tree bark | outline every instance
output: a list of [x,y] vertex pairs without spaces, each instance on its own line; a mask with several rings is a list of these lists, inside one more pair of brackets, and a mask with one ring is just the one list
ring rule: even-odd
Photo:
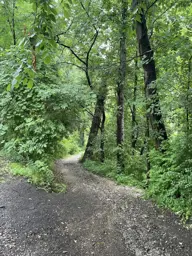
[[101,130],[100,128],[101,132],[101,136],[100,151],[100,161],[103,163],[105,159],[105,148],[104,150],[105,142],[105,137],[104,139],[105,133],[105,122],[106,118],[105,113],[105,109],[103,108],[102,118],[101,125]]
[[137,38],[139,49],[139,53],[141,57],[143,62],[144,76],[145,88],[147,103],[147,107],[148,115],[150,123],[154,136],[155,142],[155,146],[157,149],[161,149],[161,145],[163,141],[167,140],[167,134],[165,126],[162,115],[155,81],[156,81],[156,73],[155,62],[153,56],[153,51],[151,48],[150,42],[149,40],[147,27],[145,13],[144,15],[144,11],[141,7],[141,9],[139,13],[140,21],[136,21],[136,30]]
[[12,28],[13,42],[15,46],[17,42],[16,43],[16,38],[15,23],[15,14],[16,2],[17,1],[13,0],[13,5],[12,9],[13,7],[12,14]]
[[127,11],[128,5],[127,0],[122,0],[122,4],[121,11],[122,9],[121,17],[120,38],[120,59],[119,76],[119,80],[117,84],[117,130],[116,134],[117,138],[117,145],[118,149],[117,154],[117,163],[119,171],[122,172],[124,168],[123,144],[124,140],[124,91],[126,80],[126,39],[127,15]]
[[88,140],[85,151],[83,156],[82,161],[83,163],[86,159],[93,160],[94,160],[94,151],[93,147],[99,131],[101,123],[102,117],[102,115],[104,111],[105,100],[106,96],[105,92],[102,92],[98,93],[96,101],[95,109],[93,117],[89,135]]
[[149,174],[151,167],[149,155],[150,150],[149,145],[150,134],[149,119],[147,115],[146,120],[146,136],[145,134],[146,138],[146,159],[147,175],[147,179],[149,179]]
[[188,61],[188,77],[187,88],[186,107],[186,120],[187,132],[187,136],[189,135],[190,125],[190,119],[189,121],[190,117],[189,119],[190,114],[189,107],[190,105],[189,98],[191,83],[191,68],[192,56],[191,56]]
[[137,72],[138,70],[138,66],[137,53],[136,51],[135,66],[135,77],[134,82],[133,99],[134,103],[133,104],[131,113],[132,117],[132,144],[133,152],[132,152],[134,156],[134,153],[136,146],[138,135],[138,125],[136,119],[137,112],[136,107],[136,103],[135,103],[137,98],[137,94],[138,78]]

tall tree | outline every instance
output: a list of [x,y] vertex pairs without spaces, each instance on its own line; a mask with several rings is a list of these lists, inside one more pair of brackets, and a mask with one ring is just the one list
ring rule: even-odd
[[118,149],[117,154],[117,164],[120,171],[123,171],[124,167],[123,145],[124,137],[124,92],[126,81],[126,75],[127,65],[126,61],[127,49],[126,40],[127,42],[127,18],[128,4],[127,0],[122,0],[121,3],[121,15],[120,36],[120,61],[119,72],[119,76],[117,84],[117,145]]
[[143,63],[144,75],[144,79],[146,96],[147,104],[148,118],[149,118],[154,137],[155,141],[155,148],[159,149],[163,141],[167,140],[167,134],[161,111],[159,99],[156,86],[156,81],[157,77],[155,63],[153,54],[154,54],[153,50],[152,50],[148,34],[145,12],[143,6],[139,3],[144,3],[141,1],[133,0],[133,7],[137,8],[138,16],[136,22],[136,32],[139,51]]
[[132,140],[133,156],[134,154],[134,149],[135,151],[138,135],[138,126],[136,118],[137,114],[136,105],[137,96],[138,84],[138,66],[137,51],[136,53],[135,64],[135,68],[134,72],[135,72],[134,76],[134,80],[133,97],[133,103],[132,108],[130,105],[131,110],[132,124],[132,134],[131,138]]

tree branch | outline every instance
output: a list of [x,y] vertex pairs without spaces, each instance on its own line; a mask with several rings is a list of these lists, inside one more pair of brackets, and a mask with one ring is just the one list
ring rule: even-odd
[[88,83],[91,89],[92,87],[92,85],[89,74],[89,56],[94,45],[97,39],[98,35],[98,31],[96,29],[96,32],[93,38],[93,40],[87,53],[86,58],[86,69],[85,71]]
[[55,35],[56,39],[57,38],[62,35],[66,34],[70,29],[73,23],[73,21],[72,21],[66,30]]
[[146,13],[146,15],[150,8],[152,8],[158,1],[159,0],[155,0],[152,4],[147,7]]
[[[80,4],[85,12],[88,18],[91,20],[91,18],[88,12],[83,4],[81,0],[79,0]],[[93,24],[92,23],[93,28],[97,31],[97,29],[95,25]]]
[[66,45],[65,44],[60,42],[59,37],[58,38],[56,42],[57,43],[61,46],[62,46],[70,50],[70,51],[79,61],[85,65],[86,65],[86,63],[83,59],[78,56],[70,46]]
[[93,117],[94,115],[92,112],[84,107],[83,104],[79,103],[79,104],[87,113]]
[[[164,11],[159,15],[157,17],[152,23],[152,26],[154,26],[155,22],[160,18],[163,16],[161,15],[163,15],[169,10],[177,4],[178,3],[174,3],[170,6]],[[154,27],[153,27],[152,27],[150,35],[149,36],[149,40],[152,36],[153,34],[153,31]]]
[[97,39],[98,35],[98,31],[96,29],[96,32],[93,38],[93,40],[87,53],[86,62],[88,62],[90,53]]

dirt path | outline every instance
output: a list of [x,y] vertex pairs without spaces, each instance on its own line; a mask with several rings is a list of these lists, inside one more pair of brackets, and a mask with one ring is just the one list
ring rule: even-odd
[[68,185],[67,193],[63,194],[49,194],[32,186],[22,179],[11,179],[0,185],[0,256],[7,256],[87,256],[188,256],[192,256],[192,230],[188,231],[180,225],[176,216],[168,212],[163,212],[150,202],[141,199],[142,191],[135,189],[116,185],[111,181],[91,174],[85,171],[77,162],[77,157],[66,160],[61,160],[56,163],[57,173]]

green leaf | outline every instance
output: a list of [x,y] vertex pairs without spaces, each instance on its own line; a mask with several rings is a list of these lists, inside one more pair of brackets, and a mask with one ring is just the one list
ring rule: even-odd
[[44,59],[44,63],[46,64],[50,64],[51,60],[51,57],[50,56],[46,56]]
[[137,13],[135,17],[135,20],[139,22],[141,22],[141,17],[139,13]]
[[6,89],[7,91],[11,91],[11,84],[8,84],[7,88]]
[[27,84],[27,86],[30,90],[33,86],[33,81],[31,80],[29,80]]
[[28,79],[26,77],[23,81],[23,85],[27,85],[28,81]]
[[69,10],[64,9],[63,12],[64,10],[64,14],[65,18],[69,18],[70,16]]
[[49,19],[53,21],[55,24],[56,20],[55,15],[51,14],[49,14]]

